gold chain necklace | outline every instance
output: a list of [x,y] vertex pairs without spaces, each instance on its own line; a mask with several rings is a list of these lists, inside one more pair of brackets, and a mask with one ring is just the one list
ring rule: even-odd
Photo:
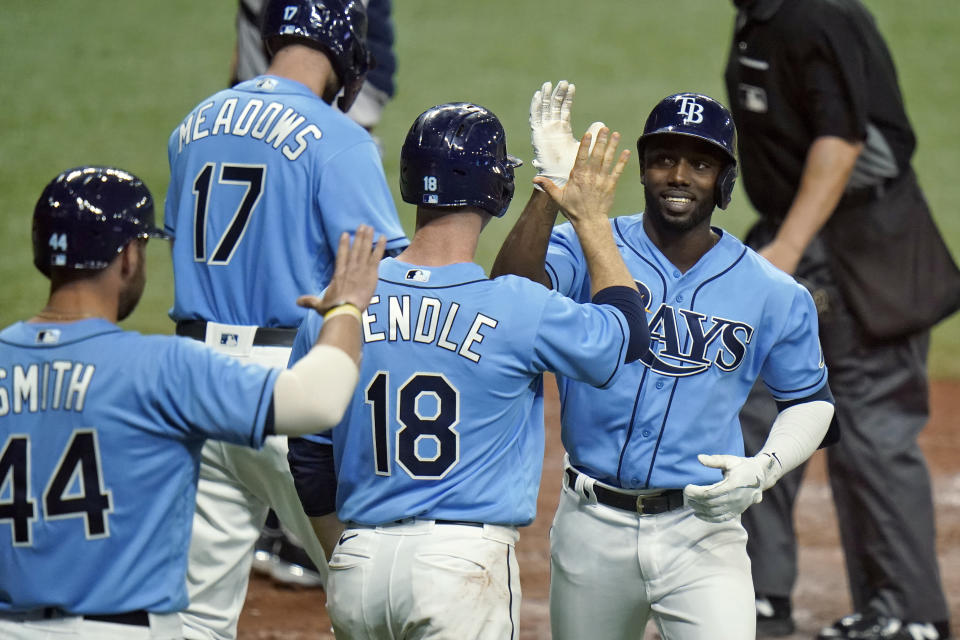
[[64,312],[45,308],[36,314],[35,318],[39,318],[54,321],[68,321],[102,317],[98,314],[68,312]]

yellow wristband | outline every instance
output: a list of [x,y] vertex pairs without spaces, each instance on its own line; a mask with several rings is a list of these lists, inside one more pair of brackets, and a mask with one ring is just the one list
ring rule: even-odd
[[340,315],[348,314],[354,316],[359,322],[361,319],[361,311],[352,303],[348,302],[344,302],[333,307],[324,313],[323,317],[324,321],[328,321],[331,318]]

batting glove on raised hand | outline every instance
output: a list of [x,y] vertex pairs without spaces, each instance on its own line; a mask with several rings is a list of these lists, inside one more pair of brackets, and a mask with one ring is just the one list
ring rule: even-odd
[[708,522],[717,523],[731,520],[737,517],[750,506],[762,500],[762,492],[774,483],[779,476],[779,463],[774,456],[764,453],[751,457],[742,457],[731,455],[710,455],[700,454],[697,459],[705,466],[723,470],[723,480],[712,485],[702,486],[689,484],[683,489],[686,502],[700,519]]
[[[562,79],[554,89],[551,82],[545,82],[531,100],[529,121],[531,130],[531,140],[534,151],[533,165],[538,171],[537,175],[547,177],[559,187],[564,187],[576,160],[579,142],[573,135],[570,122],[571,111],[575,93],[575,85]],[[594,122],[587,130],[595,141],[598,130],[604,126],[602,122]]]

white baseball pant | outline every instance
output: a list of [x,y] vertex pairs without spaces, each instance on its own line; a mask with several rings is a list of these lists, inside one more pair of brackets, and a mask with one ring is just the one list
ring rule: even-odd
[[573,488],[564,472],[564,486],[550,533],[551,557],[550,613],[553,640],[582,640],[587,637],[608,640],[642,640],[648,620],[652,617],[663,640],[755,640],[755,604],[749,557],[746,553],[746,533],[738,519],[718,524],[703,522],[686,506],[655,515],[642,515],[597,503],[592,487],[597,481],[582,474]]
[[[181,615],[187,640],[232,640],[236,638],[237,624],[246,596],[254,548],[270,508],[276,512],[279,519],[299,540],[323,577],[327,573],[326,557],[299,499],[287,461],[287,438],[282,436],[270,436],[259,450],[209,440],[203,448],[188,564],[187,582],[190,605]],[[252,346],[253,332],[243,330],[256,328],[230,327],[231,331],[240,335],[239,344],[218,350],[268,366],[286,368],[291,350],[286,347]],[[220,342],[211,332],[226,326],[208,323],[207,344],[213,348]]]
[[347,526],[330,560],[327,608],[338,640],[379,640],[385,638],[403,638],[407,640],[514,640],[519,637],[518,623],[521,593],[515,546],[518,535],[516,528],[491,525],[439,524],[432,520],[411,519],[395,524],[376,527]]
[[90,620],[78,615],[63,616],[45,619],[41,611],[26,613],[0,613],[0,638],[7,640],[178,640],[183,637],[181,622],[178,614],[149,614],[149,627]]

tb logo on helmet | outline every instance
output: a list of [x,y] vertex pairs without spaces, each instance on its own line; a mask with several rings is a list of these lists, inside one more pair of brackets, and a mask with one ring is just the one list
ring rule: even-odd
[[677,114],[684,116],[683,124],[699,124],[703,122],[703,105],[697,103],[694,97],[680,97],[681,107]]

